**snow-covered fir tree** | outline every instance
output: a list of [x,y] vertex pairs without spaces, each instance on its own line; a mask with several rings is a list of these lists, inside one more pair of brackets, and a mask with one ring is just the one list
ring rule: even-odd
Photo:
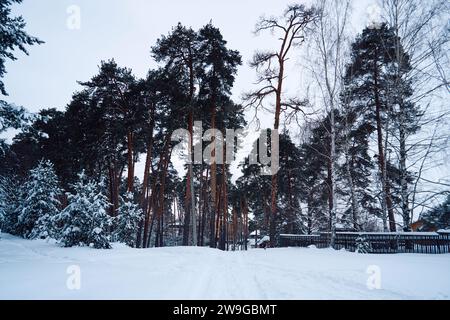
[[23,188],[19,184],[19,179],[14,176],[1,176],[0,179],[0,230],[3,232],[9,233],[14,235],[18,235],[18,205],[19,205]]
[[8,197],[7,191],[4,185],[5,185],[5,179],[4,177],[0,177],[0,232],[5,229],[5,224],[8,208],[8,201],[7,197]]
[[139,208],[138,204],[135,203],[133,197],[133,193],[127,192],[121,200],[121,204],[118,210],[118,215],[115,219],[115,235],[118,241],[126,244],[131,247],[136,247],[136,242],[137,232],[139,224],[142,219],[142,209]]
[[21,202],[18,208],[18,231],[22,237],[32,239],[54,237],[53,226],[53,219],[59,212],[60,201],[58,199],[62,193],[59,187],[58,179],[55,173],[53,165],[50,161],[41,161],[36,168],[31,170],[28,179],[24,184]]
[[84,245],[99,249],[107,249],[111,248],[109,241],[109,229],[112,223],[111,218],[107,215],[107,210],[110,205],[106,196],[102,193],[102,189],[100,184],[93,180],[88,179],[83,171],[79,176],[79,181],[73,185],[74,194],[68,194],[69,205],[59,214],[56,220],[57,225],[60,226],[58,237],[59,242],[66,247],[70,247],[80,245]]
[[372,249],[370,244],[368,240],[364,235],[361,235],[355,240],[356,244],[356,251],[357,253],[366,254],[370,253]]

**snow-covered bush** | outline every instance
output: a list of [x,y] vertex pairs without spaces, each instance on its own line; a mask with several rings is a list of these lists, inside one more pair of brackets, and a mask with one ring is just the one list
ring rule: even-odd
[[84,245],[99,249],[107,249],[111,248],[109,241],[109,229],[111,226],[111,219],[106,212],[109,206],[107,198],[101,191],[101,186],[96,182],[87,178],[83,172],[79,176],[79,181],[73,186],[76,194],[68,194],[69,205],[59,214],[55,220],[59,227],[58,238],[59,242],[66,247],[70,247],[80,245]]
[[59,209],[60,203],[58,199],[62,192],[58,185],[58,179],[55,173],[53,165],[50,161],[41,161],[36,168],[32,169],[28,179],[25,183],[22,192],[21,200],[17,209],[18,215],[18,229],[21,236],[28,239],[47,238],[54,236],[53,221],[54,217],[59,213]]
[[115,235],[118,241],[126,244],[129,246],[134,247],[136,243],[137,232],[139,224],[142,219],[142,211],[137,204],[133,201],[133,195],[131,192],[127,192],[123,198],[121,198],[121,204],[118,210],[118,215],[115,219]]
[[365,237],[361,235],[355,240],[356,242],[356,252],[359,253],[363,254],[367,254],[371,252],[371,246],[369,242],[366,237]]

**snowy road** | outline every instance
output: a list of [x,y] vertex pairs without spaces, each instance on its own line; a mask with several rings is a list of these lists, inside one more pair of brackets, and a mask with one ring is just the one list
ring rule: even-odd
[[[450,255],[421,255],[409,254],[387,255],[362,255],[340,251],[292,248],[265,250],[252,250],[245,252],[225,252],[204,248],[170,248],[138,250],[118,245],[112,250],[97,250],[86,248],[61,248],[43,241],[29,241],[2,234],[0,242],[0,299],[384,299],[450,299]],[[80,290],[69,290],[66,284],[68,277],[67,268],[74,265],[80,267]],[[368,289],[367,282],[370,275],[366,272],[371,265],[379,270],[380,289]]]

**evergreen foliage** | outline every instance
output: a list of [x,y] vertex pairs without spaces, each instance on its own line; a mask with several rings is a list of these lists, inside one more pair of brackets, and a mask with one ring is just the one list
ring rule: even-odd
[[107,211],[110,205],[106,196],[102,194],[101,185],[93,180],[89,180],[85,174],[81,173],[79,176],[79,181],[73,186],[74,194],[67,194],[68,198],[69,204],[55,219],[57,226],[60,226],[58,233],[58,240],[63,246],[68,247],[81,245],[92,247],[98,249],[107,249],[111,248],[109,241],[109,235],[112,222],[110,217],[108,216]]
[[127,192],[123,198],[121,198],[121,204],[118,210],[118,215],[114,218],[114,222],[115,230],[114,234],[116,237],[117,241],[124,243],[131,247],[135,247],[136,243],[136,239],[138,226],[142,219],[142,209],[135,203],[133,194],[131,192]]
[[17,209],[18,217],[17,225],[20,235],[26,238],[33,239],[54,237],[55,235],[53,228],[53,220],[59,212],[60,202],[59,198],[62,194],[56,174],[55,175],[53,164],[48,160],[39,162],[37,167],[31,170],[28,179],[23,186],[22,193],[19,205]]

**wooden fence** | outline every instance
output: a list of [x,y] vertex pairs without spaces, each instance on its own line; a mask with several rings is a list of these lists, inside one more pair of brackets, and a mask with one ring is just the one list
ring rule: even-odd
[[[431,254],[450,253],[450,235],[449,231],[439,232],[420,232],[372,233],[342,232],[336,233],[335,249],[345,249],[353,252],[356,251],[358,238],[369,245],[369,253],[420,253]],[[310,235],[296,235],[284,234],[280,235],[280,247],[307,247],[313,245],[319,248],[326,248],[330,246],[330,233],[321,233]]]

